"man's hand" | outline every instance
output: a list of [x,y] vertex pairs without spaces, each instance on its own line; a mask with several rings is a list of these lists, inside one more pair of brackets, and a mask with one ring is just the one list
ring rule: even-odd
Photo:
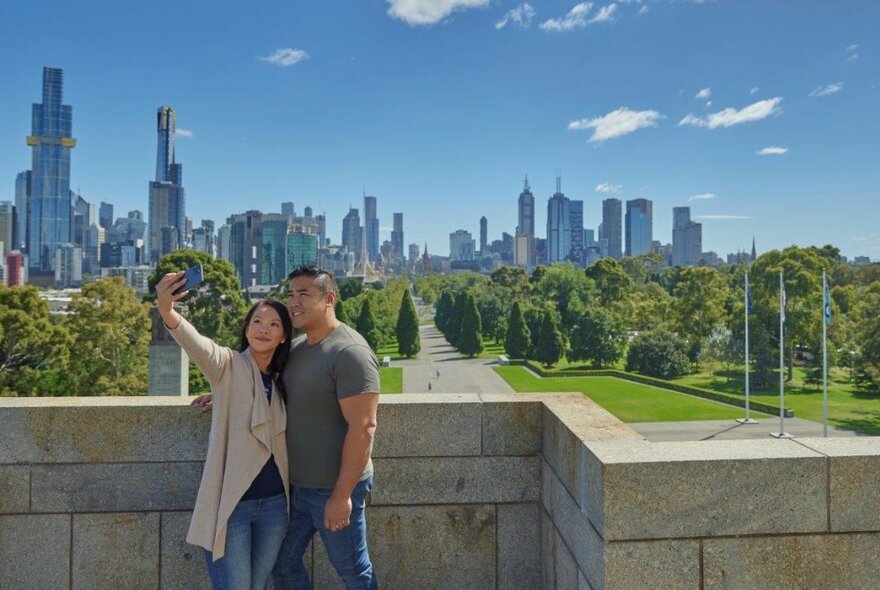
[[348,526],[349,526],[352,509],[352,502],[350,496],[343,496],[333,493],[328,500],[325,506],[324,525],[329,531],[336,532]]
[[212,395],[208,394],[204,395],[201,395],[192,400],[190,404],[191,406],[195,406],[200,408],[203,413],[211,411],[212,406],[213,402]]

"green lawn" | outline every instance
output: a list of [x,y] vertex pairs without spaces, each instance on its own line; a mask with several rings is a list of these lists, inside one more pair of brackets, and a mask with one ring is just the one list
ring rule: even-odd
[[402,393],[402,387],[403,375],[402,368],[398,367],[380,367],[381,394],[397,394]]
[[501,366],[494,369],[511,387],[520,392],[557,392],[580,391],[624,422],[651,422],[730,419],[741,418],[745,412],[741,409],[679,393],[610,377],[565,377],[539,378],[521,366]]
[[394,337],[388,342],[378,348],[376,355],[380,362],[385,356],[389,356],[393,362],[393,360],[401,360],[405,358],[398,353],[398,343],[396,337]]
[[504,348],[504,343],[490,340],[486,341],[484,339],[482,353],[480,353],[479,358],[497,358],[497,356],[505,353]]
[[[871,394],[858,391],[849,382],[848,372],[832,369],[829,376],[828,408],[829,424],[865,434],[880,435],[880,394]],[[804,380],[805,371],[799,367],[795,367],[793,381],[785,385],[785,406],[794,410],[795,416],[822,423],[822,386],[805,385]],[[744,377],[742,368],[732,372],[730,382],[723,376],[717,375],[713,378],[707,371],[679,378],[675,382],[744,397]],[[778,405],[779,395],[778,372],[774,372],[773,384],[758,391],[752,388],[751,399]]]

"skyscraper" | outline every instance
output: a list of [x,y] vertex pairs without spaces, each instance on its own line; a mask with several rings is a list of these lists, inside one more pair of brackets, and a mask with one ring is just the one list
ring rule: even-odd
[[262,254],[260,266],[260,278],[259,283],[265,285],[276,285],[287,275],[287,242],[290,219],[287,214],[263,214],[261,221]]
[[391,248],[393,256],[397,257],[402,259],[405,255],[404,248],[403,217],[403,213],[393,213],[393,228],[391,234]]
[[362,245],[359,210],[355,208],[351,208],[343,219],[342,226],[342,246],[347,250],[354,255],[356,260],[360,257]]
[[292,219],[295,215],[294,202],[281,202],[281,210],[282,214],[287,215]]
[[685,266],[698,264],[702,256],[702,225],[690,220],[690,207],[674,207],[673,212],[672,266]]
[[370,261],[374,262],[379,260],[379,220],[377,214],[377,197],[364,195],[364,236],[365,242],[362,247],[365,249]]
[[622,258],[622,218],[622,202],[618,199],[611,198],[603,200],[603,212],[602,223],[600,232],[600,242],[603,240],[607,241],[606,255],[612,258],[617,259]]
[[530,190],[527,174],[524,180],[524,187],[519,196],[518,203],[518,223],[516,233],[518,235],[535,236],[534,222],[535,218],[534,200],[534,196]]
[[6,252],[17,249],[14,245],[15,223],[15,208],[13,203],[9,201],[0,201],[0,242],[3,246],[0,246],[0,261]]
[[114,208],[112,203],[102,202],[100,203],[99,214],[99,225],[106,229],[110,229],[113,225],[114,220],[113,215]]
[[182,184],[182,165],[175,162],[174,143],[174,136],[176,128],[176,118],[174,108],[162,105],[157,112],[157,126],[158,142],[156,176],[155,181],[149,182],[149,221],[148,244],[149,260],[154,263],[165,254],[184,245],[187,241],[186,230],[185,193]]
[[570,201],[561,191],[561,177],[557,176],[556,183],[556,192],[548,199],[547,230],[547,260],[549,264],[567,259],[571,250],[571,226]]
[[54,269],[55,251],[59,246],[71,242],[70,151],[77,143],[72,137],[72,107],[63,103],[63,72],[60,68],[43,68],[42,104],[32,104],[32,134],[25,139],[32,148],[31,187],[27,211],[28,226],[27,237],[27,247],[30,267],[37,272],[47,274]]
[[475,241],[470,233],[462,229],[460,229],[450,234],[450,259],[454,261],[473,261],[475,252]]
[[480,254],[485,255],[487,251],[488,240],[487,237],[487,219],[484,215],[480,219]]
[[640,198],[626,201],[625,234],[625,252],[627,256],[635,256],[650,253],[653,239],[652,230],[653,202],[647,199]]
[[15,244],[11,244],[9,249],[13,249],[26,250],[27,246],[28,222],[28,203],[31,190],[32,176],[32,172],[29,170],[17,174],[15,185],[15,196],[16,218]]
[[240,279],[242,287],[249,288],[259,283],[261,278],[261,262],[263,253],[262,234],[262,223],[263,213],[257,210],[249,210],[244,213],[231,216],[230,221],[229,258],[235,268]]
[[584,260],[584,233],[583,210],[583,200],[569,200],[570,227],[571,243],[568,258],[577,265],[582,265]]

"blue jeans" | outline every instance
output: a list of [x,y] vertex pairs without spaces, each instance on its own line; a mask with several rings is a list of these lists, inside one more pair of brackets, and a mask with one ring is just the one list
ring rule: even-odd
[[332,489],[291,487],[291,511],[289,527],[272,574],[275,588],[282,590],[307,590],[311,588],[311,582],[303,561],[303,556],[316,531],[320,534],[330,562],[349,590],[357,589],[376,590],[377,583],[368,552],[366,535],[365,500],[372,487],[372,477],[358,483],[351,496],[352,510],[349,526],[339,531],[331,531],[324,527],[324,507],[331,494]]
[[227,524],[225,554],[218,561],[213,561],[212,551],[205,550],[208,571],[214,590],[265,589],[287,529],[287,503],[285,493],[268,498],[240,501],[233,511]]

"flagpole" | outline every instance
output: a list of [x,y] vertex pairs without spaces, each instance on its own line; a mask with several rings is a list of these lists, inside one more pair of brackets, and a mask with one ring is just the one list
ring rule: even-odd
[[745,308],[744,312],[745,318],[745,344],[744,349],[745,353],[744,357],[745,363],[745,417],[736,421],[743,424],[757,424],[757,421],[750,418],[750,391],[749,358],[749,323],[750,301],[750,288],[748,280],[748,274],[746,271],[745,276]]
[[830,301],[828,295],[828,290],[825,271],[823,269],[823,307],[822,322],[823,332],[822,336],[823,348],[823,436],[828,437],[828,374],[827,351],[827,324],[830,317]]
[[784,332],[785,310],[785,295],[783,277],[783,272],[780,271],[779,279],[780,291],[780,312],[779,335],[779,376],[780,398],[780,429],[779,433],[772,433],[771,436],[778,438],[792,438],[790,434],[785,432],[784,425],[784,415],[785,411],[784,406]]

